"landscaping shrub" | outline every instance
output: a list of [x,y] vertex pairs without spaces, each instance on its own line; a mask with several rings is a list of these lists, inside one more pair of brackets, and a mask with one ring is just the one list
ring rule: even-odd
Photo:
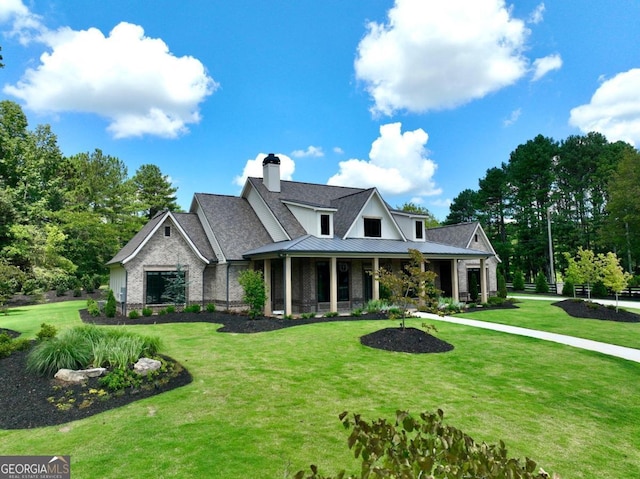
[[457,301],[452,298],[448,297],[440,297],[438,300],[438,304],[437,308],[438,312],[442,312],[444,314],[453,314],[461,312],[466,306],[464,303]]
[[487,304],[489,306],[500,306],[506,303],[507,302],[505,298],[498,296],[488,297]]
[[57,333],[57,328],[50,324],[42,323],[40,330],[36,333],[36,337],[38,341],[42,341],[51,339],[55,337]]
[[598,280],[593,283],[592,293],[592,297],[599,298],[604,298],[608,296],[608,291],[605,285],[604,284],[601,280]]
[[206,310],[208,313],[212,313],[215,312],[216,308],[215,304],[213,303],[208,303],[206,306]]
[[200,313],[201,309],[201,306],[198,304],[192,304],[188,306],[187,305],[184,309],[184,312],[193,313]]
[[138,319],[140,315],[137,310],[131,310],[128,314],[129,319],[134,319],[132,320]]
[[[547,479],[549,475],[537,466],[536,462],[528,458],[524,461],[508,457],[505,444],[501,441],[499,445],[479,444],[461,430],[443,423],[443,413],[440,409],[435,413],[422,413],[419,419],[415,419],[406,412],[397,411],[395,424],[384,419],[380,419],[367,423],[356,413],[351,421],[345,411],[339,417],[345,428],[352,430],[347,442],[355,457],[362,459],[361,473],[358,477],[409,479],[420,478],[445,479],[449,478],[520,479]],[[317,466],[311,465],[311,475],[306,476],[303,470],[294,475],[294,479],[330,479],[319,473]],[[344,477],[344,471],[335,476],[339,478]],[[353,479],[357,476],[348,476]]]
[[58,337],[39,343],[29,354],[27,358],[27,370],[42,375],[51,376],[57,372],[60,368],[75,369],[85,368],[90,364],[92,356],[92,351],[91,344],[87,341],[83,335],[72,329],[66,331]]
[[112,391],[122,390],[130,387],[137,388],[142,384],[143,378],[132,370],[127,367],[119,367],[111,371],[99,379],[99,383],[103,386]]
[[253,319],[262,314],[267,298],[263,275],[261,271],[248,269],[241,272],[239,276],[238,281],[244,292],[243,300],[249,307],[249,311],[248,313],[251,319]]
[[338,312],[334,311],[332,311],[324,313],[323,317],[328,318],[336,317],[338,316]]
[[574,297],[575,295],[575,287],[572,281],[565,281],[563,285],[563,288],[561,293],[563,296]]
[[523,272],[520,270],[516,270],[514,274],[513,283],[513,290],[516,291],[524,291],[525,289],[525,280]]
[[87,301],[87,310],[88,312],[92,317],[96,317],[100,315],[100,309],[98,303],[93,299],[89,298]]
[[154,311],[150,308],[146,307],[142,309],[142,314],[144,317],[148,317],[152,316],[153,312]]
[[544,294],[549,293],[549,286],[546,278],[543,272],[542,271],[538,272],[538,273],[536,277],[535,286],[535,292],[537,293]]
[[503,274],[499,273],[497,277],[498,289],[498,294],[497,292],[498,297],[503,298],[507,298],[507,291],[506,282]]
[[377,313],[385,310],[389,307],[387,301],[382,299],[377,299],[379,300],[369,300],[367,303],[366,307],[366,311],[369,313]]
[[315,318],[316,314],[317,313],[310,312],[306,312],[308,313],[302,313],[300,316],[301,319],[310,319]]
[[171,314],[176,312],[176,309],[174,305],[170,305],[166,307],[165,310],[166,313]]
[[82,285],[82,288],[89,294],[93,293],[95,290],[94,282],[93,278],[89,275],[83,275],[80,280]]
[[106,302],[104,311],[106,316],[111,318],[115,317],[116,313],[116,302],[114,294],[112,290],[109,290],[107,297],[107,301]]
[[361,308],[355,308],[351,313],[352,316],[357,317],[362,316],[364,312],[365,311]]

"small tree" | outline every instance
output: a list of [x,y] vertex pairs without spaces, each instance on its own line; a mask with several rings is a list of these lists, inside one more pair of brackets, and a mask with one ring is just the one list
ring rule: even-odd
[[618,303],[619,293],[626,288],[632,276],[628,273],[623,271],[618,258],[615,253],[610,252],[605,255],[601,255],[601,259],[600,263],[602,274],[602,281],[606,287],[610,289],[614,292],[616,300],[616,311],[618,311]]
[[588,295],[588,299],[591,299],[591,285],[599,279],[599,267],[596,256],[592,250],[585,250],[579,247],[577,254],[577,258],[576,265],[581,281],[587,284]]
[[110,289],[108,292],[107,298],[104,311],[106,316],[111,318],[115,317],[116,313],[116,300],[113,291]]
[[513,283],[513,287],[514,291],[524,291],[525,287],[525,280],[523,272],[520,270],[516,270],[514,274]]
[[[564,256],[567,262],[567,268],[564,275],[565,279],[565,288],[570,284],[572,289],[571,294],[575,299],[576,295],[575,290],[575,285],[583,282],[575,259],[571,257],[569,253],[565,252]],[[563,287],[563,295],[569,295],[569,289],[566,294]]]
[[264,282],[262,271],[248,269],[243,271],[239,276],[238,281],[244,291],[243,300],[245,302],[249,305],[249,315],[252,320],[263,313],[264,308],[266,301],[266,288]]
[[503,298],[507,298],[507,294],[506,281],[504,275],[501,273],[499,273],[497,278],[498,284],[498,297]]
[[536,293],[538,293],[545,294],[549,292],[549,286],[546,277],[542,271],[541,271],[537,274],[536,278],[535,289]]
[[[381,268],[373,273],[375,279],[389,291],[390,300],[399,310],[402,331],[405,329],[405,321],[409,308],[424,304],[427,308],[434,307],[437,303],[437,298],[440,292],[435,286],[436,273],[422,268],[426,260],[420,251],[413,249],[408,249],[411,261],[399,271],[394,272]],[[397,316],[392,315],[392,319],[398,319]]]

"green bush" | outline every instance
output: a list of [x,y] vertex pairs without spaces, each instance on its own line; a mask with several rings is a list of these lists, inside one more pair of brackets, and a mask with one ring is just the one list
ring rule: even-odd
[[111,318],[115,317],[116,313],[116,302],[114,294],[112,290],[109,290],[108,293],[104,311],[106,316]]
[[51,339],[55,337],[57,333],[57,328],[50,324],[42,323],[40,330],[36,333],[36,337],[38,341],[42,341]]
[[[347,443],[356,458],[361,457],[361,473],[357,477],[409,479],[420,478],[445,479],[449,478],[520,479],[547,479],[549,475],[537,466],[536,462],[528,458],[523,461],[516,458],[509,458],[505,444],[501,440],[499,445],[479,444],[461,430],[443,423],[444,413],[440,410],[435,413],[422,413],[419,419],[415,419],[406,412],[397,411],[395,423],[380,418],[367,424],[357,413],[351,421],[345,411],[339,417],[345,428],[352,429]],[[319,473],[317,467],[312,464],[310,476],[300,470],[293,479],[330,479]],[[344,477],[344,471],[335,477]],[[357,476],[348,476],[353,479]]]
[[387,301],[380,299],[376,300],[369,300],[365,308],[368,313],[377,313],[385,310],[388,309],[388,305]]
[[175,313],[176,311],[176,309],[174,305],[169,305],[165,308],[165,312],[169,314]]
[[99,383],[103,386],[112,391],[122,390],[130,387],[137,388],[141,385],[143,380],[142,377],[127,367],[119,367],[109,372],[103,377],[99,379]]
[[549,286],[546,277],[542,271],[539,271],[536,277],[535,286],[535,292],[537,293],[544,294],[549,293]]
[[351,312],[351,316],[358,317],[363,315],[364,311],[362,308],[356,308]]
[[132,320],[138,319],[140,315],[137,310],[131,310],[130,312],[129,310],[128,317],[130,319],[134,319]]
[[95,290],[94,282],[92,276],[88,275],[83,275],[80,280],[82,285],[82,288],[89,294],[93,293]]
[[513,290],[516,291],[524,291],[525,289],[525,280],[523,272],[520,270],[516,270],[514,274],[513,281]]
[[92,353],[92,349],[91,345],[84,337],[76,331],[72,329],[66,331],[58,337],[39,343],[29,354],[27,358],[27,370],[45,376],[51,376],[57,372],[60,368],[75,369],[85,368],[91,363]]
[[500,306],[504,304],[507,302],[505,298],[498,296],[493,296],[488,298],[487,303],[490,306]]
[[316,313],[310,312],[306,312],[308,313],[302,313],[300,316],[301,319],[312,319],[316,317]]
[[214,303],[208,303],[206,306],[206,310],[208,313],[212,313],[216,311],[216,307]]
[[191,313],[200,313],[201,309],[201,306],[198,304],[192,304],[190,305],[189,305],[184,308],[184,312]]
[[146,307],[142,309],[142,314],[144,317],[148,317],[152,316],[153,312],[154,311],[150,308]]
[[259,315],[263,314],[264,307],[267,299],[265,286],[262,271],[248,269],[241,272],[239,276],[238,281],[244,292],[243,300],[249,307],[248,313],[251,319],[255,319]]
[[87,310],[88,312],[92,317],[96,317],[100,315],[100,309],[98,303],[93,299],[89,298],[87,301]]
[[572,281],[565,281],[563,285],[563,288],[561,294],[564,296],[573,297],[575,294],[575,287]]
[[326,318],[331,318],[336,317],[338,316],[338,312],[332,311],[328,312],[327,312],[322,316]]
[[606,287],[602,281],[600,280],[594,282],[591,295],[596,298],[604,298],[608,296],[608,291]]
[[503,298],[507,298],[507,291],[506,282],[503,274],[499,273],[497,277],[498,289],[498,294],[497,292],[498,297]]

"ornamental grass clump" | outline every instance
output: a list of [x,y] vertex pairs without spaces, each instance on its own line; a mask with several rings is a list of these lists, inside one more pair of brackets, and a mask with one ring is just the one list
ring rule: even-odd
[[64,331],[60,336],[44,341],[37,345],[29,354],[27,360],[27,370],[42,375],[50,376],[56,373],[60,369],[78,369],[86,367],[91,362],[92,356],[92,348],[90,343],[83,334],[74,329]]

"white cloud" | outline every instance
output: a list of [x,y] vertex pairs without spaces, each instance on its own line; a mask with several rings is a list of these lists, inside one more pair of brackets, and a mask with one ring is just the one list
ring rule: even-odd
[[388,20],[386,24],[369,23],[367,33],[359,44],[355,66],[356,77],[365,83],[366,89],[375,101],[372,113],[390,115],[397,110],[416,112],[456,107],[512,84],[526,73],[529,61],[522,53],[529,32],[523,21],[512,17],[503,0],[476,0],[472,2],[441,2],[418,0],[396,0],[394,7],[388,13]]
[[560,69],[563,63],[560,54],[553,54],[545,57],[536,59],[533,63],[533,68],[534,72],[533,76],[532,81],[536,81],[538,80],[551,71]]
[[447,198],[445,199],[440,199],[432,201],[431,200],[429,204],[436,207],[449,208],[453,202],[451,198]]
[[8,32],[9,35],[18,38],[21,44],[27,44],[36,38],[41,34],[47,31],[46,27],[42,24],[42,17],[31,13],[21,0],[3,0],[0,4],[0,24],[8,23],[12,23],[12,30]]
[[517,122],[522,113],[521,108],[519,108],[513,111],[512,111],[508,119],[503,120],[503,125],[506,127],[510,126]]
[[189,56],[175,57],[163,40],[145,37],[143,27],[123,22],[114,27],[107,38],[96,28],[78,31],[65,27],[55,31],[44,31],[38,38],[51,50],[41,55],[39,65],[34,69],[28,69],[17,84],[4,86],[3,92],[24,100],[28,109],[41,112],[60,112],[71,111],[97,114],[109,120],[108,130],[117,138],[151,135],[173,138],[187,131],[187,125],[200,121],[198,105],[218,87],[199,60]]
[[545,10],[545,6],[544,3],[539,3],[536,7],[531,13],[528,18],[528,22],[534,24],[538,24],[542,22],[543,20],[543,15]]
[[296,150],[292,152],[292,156],[297,158],[308,157],[323,157],[324,153],[321,147],[317,147],[311,145],[305,150]]
[[380,136],[373,142],[369,155],[369,160],[351,159],[339,163],[340,171],[328,180],[329,185],[360,187],[377,187],[381,193],[394,195],[401,194],[413,193],[423,196],[440,194],[441,189],[437,188],[433,179],[437,166],[434,162],[426,157],[427,153],[425,146],[428,140],[428,134],[422,129],[401,133],[401,123],[391,123],[380,126]]
[[[263,165],[262,163],[267,154],[263,153],[259,153],[254,160],[248,159],[241,175],[235,177],[233,183],[239,186],[244,186],[245,182],[248,177],[263,177]],[[289,156],[279,153],[274,154],[280,159],[280,179],[289,181],[292,180],[295,169],[295,163]]]
[[640,89],[640,67],[618,74],[614,77],[603,82],[593,95],[589,103],[572,109],[570,113],[569,124],[578,128],[584,133],[595,131],[602,133],[611,141],[626,141],[637,147],[640,143],[640,97],[638,93]]
[[344,154],[344,150],[341,147],[337,147],[337,146],[333,148],[333,152],[340,155],[343,154]]

